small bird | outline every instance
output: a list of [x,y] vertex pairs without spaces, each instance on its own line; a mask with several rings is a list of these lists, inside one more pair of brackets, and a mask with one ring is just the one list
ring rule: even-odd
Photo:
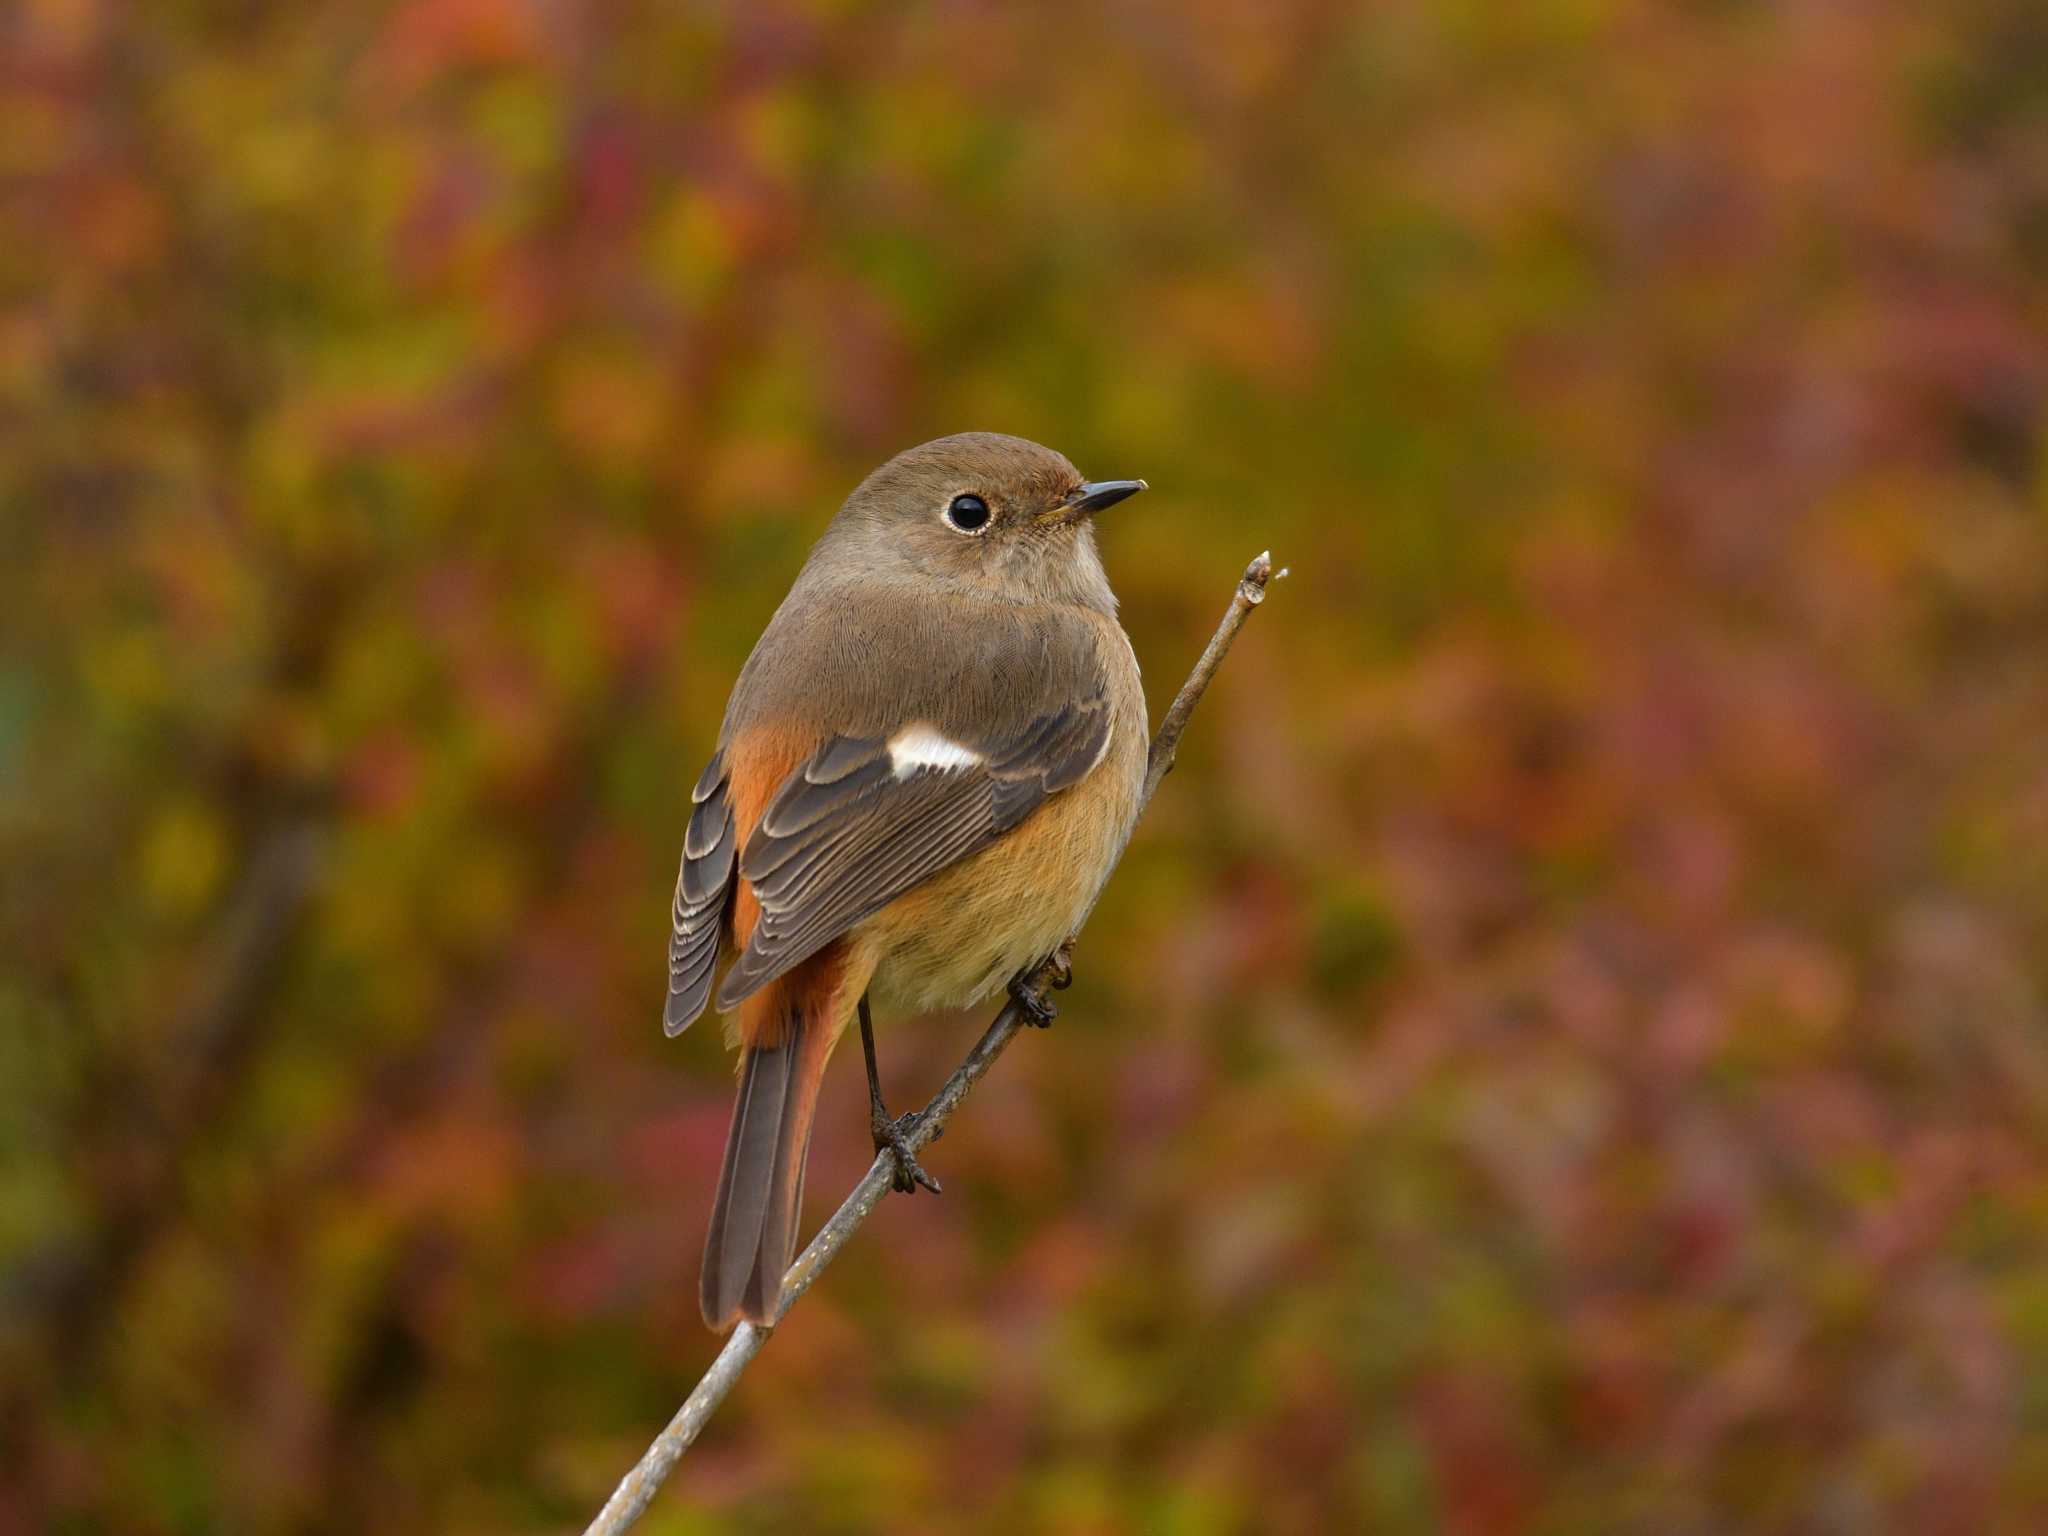
[[824,533],[739,674],[711,760],[696,783],[673,905],[665,1031],[678,1035],[706,1008],[720,958],[727,960],[715,1001],[739,1050],[738,1088],[703,1259],[699,1304],[709,1327],[770,1323],[795,1248],[804,1169],[824,1069],[842,1032],[858,1016],[867,1061],[872,1139],[895,1155],[895,1188],[939,1190],[905,1142],[912,1117],[891,1121],[879,1094],[869,1001],[908,1012],[969,1005],[1005,982],[1040,1024],[1052,1010],[1022,979],[1074,931],[1114,866],[1137,818],[1149,730],[1137,663],[1095,545],[1094,515],[1146,488],[1143,480],[1086,481],[1062,454],[1014,436],[966,432],[914,447],[881,466],[854,490]]

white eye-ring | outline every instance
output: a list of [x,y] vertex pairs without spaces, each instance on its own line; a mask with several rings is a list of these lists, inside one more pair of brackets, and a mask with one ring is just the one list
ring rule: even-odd
[[990,522],[991,513],[984,499],[972,493],[964,493],[954,497],[948,505],[943,516],[948,524],[962,533],[977,534],[983,531]]

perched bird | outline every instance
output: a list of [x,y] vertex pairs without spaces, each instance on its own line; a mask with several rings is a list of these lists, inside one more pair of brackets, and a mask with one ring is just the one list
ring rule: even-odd
[[1012,436],[966,432],[909,449],[855,488],[823,535],[739,675],[712,758],[696,784],[673,907],[665,1029],[677,1035],[705,1009],[721,955],[728,961],[715,1000],[739,1049],[739,1084],[703,1260],[699,1304],[709,1327],[769,1321],[795,1248],[805,1162],[824,1069],[844,1029],[858,1016],[866,1049],[874,1145],[894,1151],[897,1189],[936,1188],[881,1105],[868,1001],[909,1012],[970,1004],[1006,982],[1042,1023],[1051,1011],[1020,978],[1070,936],[1114,866],[1138,813],[1149,733],[1138,667],[1096,548],[1093,516],[1145,488],[1143,480],[1086,481],[1060,453]]

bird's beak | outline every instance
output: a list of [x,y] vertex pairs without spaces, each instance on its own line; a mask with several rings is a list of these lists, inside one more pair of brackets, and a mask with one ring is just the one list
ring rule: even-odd
[[1065,523],[1102,511],[1148,488],[1147,482],[1141,479],[1086,482],[1052,509],[1052,521]]

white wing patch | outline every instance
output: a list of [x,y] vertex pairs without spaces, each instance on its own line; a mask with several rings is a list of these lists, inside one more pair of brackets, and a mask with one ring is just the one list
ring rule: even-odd
[[985,760],[982,755],[944,736],[930,725],[919,723],[906,728],[889,741],[887,747],[894,777],[899,780],[906,779],[919,770],[928,769],[942,772],[967,769],[981,765]]

